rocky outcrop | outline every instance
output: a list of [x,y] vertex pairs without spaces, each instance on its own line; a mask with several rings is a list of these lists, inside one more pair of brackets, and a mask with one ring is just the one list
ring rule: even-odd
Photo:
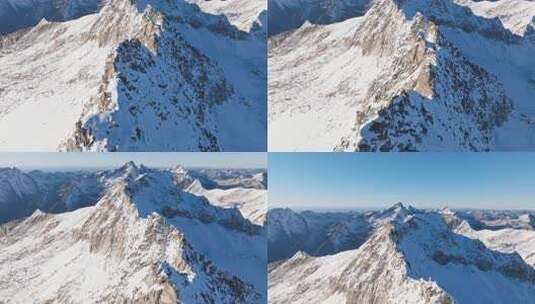
[[[379,1],[367,12],[366,19],[357,32],[355,45],[359,48],[364,56],[393,56],[392,70],[387,70],[372,83],[363,102],[362,109],[357,114],[355,128],[360,129],[356,139],[343,138],[336,150],[380,151],[418,151],[424,149],[456,146],[459,149],[473,151],[486,151],[494,148],[493,130],[503,125],[513,108],[512,101],[508,98],[502,85],[495,77],[479,66],[466,59],[460,50],[441,33],[440,27],[451,25],[442,19],[431,17],[439,13],[433,10],[431,15],[425,15],[417,11],[409,24],[403,22],[391,23],[387,20],[404,20],[407,9],[400,9],[394,1]],[[405,34],[399,35],[399,28],[406,28]],[[495,25],[488,28],[502,28]]]

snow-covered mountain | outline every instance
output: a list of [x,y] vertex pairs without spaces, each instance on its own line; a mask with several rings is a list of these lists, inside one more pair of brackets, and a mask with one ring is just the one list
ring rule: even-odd
[[497,230],[490,230],[486,229],[480,230],[476,230],[471,227],[465,222],[454,230],[455,231],[468,237],[482,241],[488,248],[502,252],[506,252],[511,253],[516,252],[529,264],[535,268],[535,231],[531,230],[504,228]]
[[336,253],[332,255],[312,256],[300,251],[287,260],[269,264],[269,303],[462,303],[535,303],[535,268],[527,263],[523,253],[497,246],[491,246],[484,240],[461,233],[461,226],[469,225],[466,221],[456,217],[454,212],[428,211],[397,205],[382,212],[367,213],[367,217],[374,223],[373,231],[363,244],[357,248]]
[[290,209],[273,209],[268,212],[267,218],[268,236],[268,256],[269,262],[277,261],[286,259],[292,256],[297,252],[302,251],[310,255],[319,256],[357,248],[365,242],[369,235],[372,229],[372,225],[365,214],[353,213],[323,213],[308,211],[298,213]]
[[[359,15],[336,18],[327,23],[307,21],[297,29],[269,36],[269,151],[318,151],[444,151],[535,150],[535,109],[532,96],[535,92],[535,60],[531,54],[535,51],[534,26],[532,19],[535,14],[532,1],[478,1],[446,0],[428,1],[368,0]],[[297,1],[289,0],[277,0],[288,7]],[[285,15],[275,10],[270,19]],[[524,8],[515,7],[516,2]]]
[[265,35],[267,31],[266,27],[267,23],[266,17],[267,11],[267,2],[264,0],[235,0],[231,1],[225,0],[186,0],[190,3],[198,5],[202,10],[215,15],[223,14],[228,18],[230,22],[241,30],[248,31],[253,30]]
[[520,35],[525,34],[529,29],[534,27],[535,6],[535,2],[531,0],[503,0],[493,1],[471,0],[455,0],[455,2],[461,5],[469,7],[476,15],[482,16],[488,18],[499,18],[505,27],[514,33]]
[[122,151],[266,151],[266,31],[264,27],[265,1],[254,0],[248,5],[230,5],[236,1],[212,1],[116,0],[108,0],[94,13],[58,22],[43,19],[35,26],[0,37],[0,150]]
[[30,217],[0,225],[0,298],[10,303],[40,302],[115,303],[264,303],[267,299],[266,282],[266,239],[264,229],[244,218],[237,209],[221,208],[210,204],[206,198],[186,192],[176,183],[172,170],[155,170],[130,163],[119,169],[107,171],[105,187],[100,198],[92,206],[50,215],[37,209]]
[[[151,172],[158,172],[158,170],[146,168],[142,165],[138,167],[131,162],[117,169],[94,171],[53,172],[37,170],[26,172],[13,168],[0,168],[0,214],[0,224],[32,214],[37,209],[47,213],[60,213],[94,205],[103,195],[107,187],[126,172],[134,174],[140,170]],[[263,183],[266,173],[264,169],[186,169],[179,166],[175,168],[162,170],[172,175],[176,186],[182,190],[208,199],[211,204],[224,208],[231,209],[236,208],[248,219],[256,224],[263,225],[267,211],[267,185]]]

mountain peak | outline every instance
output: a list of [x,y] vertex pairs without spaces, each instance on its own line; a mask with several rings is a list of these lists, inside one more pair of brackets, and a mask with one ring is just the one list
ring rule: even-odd
[[115,171],[117,176],[118,177],[134,179],[138,178],[141,173],[145,170],[146,170],[146,167],[136,165],[136,163],[132,161],[129,161]]
[[446,206],[440,209],[440,213],[446,215],[454,215],[455,213],[454,211],[449,208],[449,207]]
[[381,212],[380,213],[380,217],[385,219],[392,220],[396,220],[403,219],[409,215],[413,214],[416,210],[415,208],[414,208],[410,205],[406,205],[402,202],[398,202],[391,207]]
[[400,210],[404,209],[407,210],[407,209],[403,203],[401,202],[399,202],[395,204],[390,208],[388,209],[393,209]]

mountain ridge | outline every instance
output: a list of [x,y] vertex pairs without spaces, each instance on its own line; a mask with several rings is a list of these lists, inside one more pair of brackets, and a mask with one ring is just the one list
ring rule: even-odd
[[[265,234],[262,227],[252,223],[235,208],[223,208],[212,205],[205,198],[188,193],[175,182],[172,170],[155,170],[129,162],[120,168],[99,173],[105,176],[103,192],[96,202],[89,206],[51,214],[36,210],[31,216],[0,225],[2,254],[0,264],[10,264],[0,270],[0,297],[18,302],[30,301],[73,301],[83,303],[91,303],[100,301],[132,303],[148,302],[155,303],[193,302],[200,303],[261,303],[267,300],[267,293],[263,284],[265,277],[261,265],[265,265]],[[231,247],[223,253],[218,250],[224,243]],[[84,282],[94,282],[88,286]],[[31,288],[19,288],[23,285]]]
[[[273,298],[269,303],[283,303],[288,300],[297,303],[315,302],[328,303],[346,303],[379,301],[385,303],[397,303],[404,300],[413,303],[486,303],[498,300],[502,303],[514,303],[518,301],[530,303],[534,289],[535,269],[522,260],[518,254],[500,252],[489,249],[478,240],[454,233],[445,221],[441,213],[408,208],[398,205],[380,214],[389,216],[381,217],[377,227],[367,241],[358,248],[318,257],[309,256],[299,252],[290,259],[270,265],[269,274],[269,291]],[[497,290],[509,289],[514,295],[509,292],[490,292],[486,294],[473,292],[479,290]],[[467,284],[473,286],[466,288]]]

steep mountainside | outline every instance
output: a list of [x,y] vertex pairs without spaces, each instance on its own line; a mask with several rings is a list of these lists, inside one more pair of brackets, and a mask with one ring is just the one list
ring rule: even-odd
[[157,171],[129,164],[110,175],[102,196],[93,206],[57,214],[46,214],[38,210],[30,217],[0,226],[0,266],[0,297],[11,303],[37,302],[116,303],[265,303],[267,296],[265,282],[266,272],[265,233],[263,228],[243,218],[237,209],[223,209],[212,205],[204,198],[185,192],[176,184],[171,171]]
[[377,227],[367,241],[357,249],[346,251],[328,256],[312,257],[300,252],[290,259],[283,262],[271,264],[269,271],[269,281],[270,303],[472,303],[535,303],[535,269],[529,265],[516,253],[506,253],[489,249],[481,242],[453,232],[445,215],[432,211],[422,211],[397,205],[387,213],[377,217]]
[[[269,40],[269,98],[270,102],[269,123],[270,133],[269,146],[271,150],[374,151],[445,151],[534,150],[535,105],[532,101],[534,92],[535,62],[531,54],[535,49],[533,25],[523,19],[524,31],[509,29],[498,19],[451,0],[426,1],[370,0],[361,15],[345,19],[337,23],[321,24],[306,22],[298,29],[271,36]],[[532,14],[523,9],[522,14]],[[510,14],[520,13],[511,9]]]
[[249,8],[243,13],[234,10],[233,25],[225,15],[214,15],[187,1],[141,0],[110,0],[96,13],[63,22],[50,22],[43,19],[36,26],[0,37],[0,150],[128,151],[260,151],[266,148],[266,44],[264,30],[257,19],[262,15],[261,4],[253,7],[258,10],[249,27],[244,26],[244,19],[254,15]]

